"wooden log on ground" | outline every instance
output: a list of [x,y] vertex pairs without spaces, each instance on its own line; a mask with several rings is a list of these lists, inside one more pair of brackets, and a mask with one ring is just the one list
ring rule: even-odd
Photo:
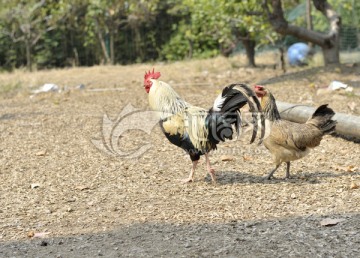
[[[313,107],[302,105],[293,104],[284,102],[276,101],[276,103],[282,118],[291,121],[299,123],[305,123],[308,119],[315,111],[316,107]],[[344,113],[338,113],[336,112],[335,116],[332,118],[338,122],[336,126],[336,132],[342,135],[360,138],[360,116],[349,115]]]

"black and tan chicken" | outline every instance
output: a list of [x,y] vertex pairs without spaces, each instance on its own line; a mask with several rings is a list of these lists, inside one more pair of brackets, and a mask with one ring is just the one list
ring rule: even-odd
[[[252,113],[253,123],[254,124],[251,143],[255,140],[258,128],[258,113],[261,111],[260,104],[253,90],[245,84],[237,83],[226,86],[215,100],[213,105],[209,110],[194,106],[188,103],[175,92],[171,86],[164,82],[159,80],[160,73],[153,70],[145,73],[144,80],[144,88],[148,94],[150,107],[155,111],[158,111],[160,116],[160,127],[167,138],[170,142],[186,151],[190,156],[192,163],[192,167],[189,176],[184,182],[192,182],[194,178],[194,172],[201,155],[205,155],[207,171],[210,175],[213,182],[217,182],[214,171],[210,164],[208,153],[212,150],[216,149],[217,144],[228,139],[232,139],[234,134],[234,129],[238,133],[240,132],[241,122],[240,109],[247,104]],[[265,119],[261,114],[262,128],[260,138],[263,138],[265,129]]]

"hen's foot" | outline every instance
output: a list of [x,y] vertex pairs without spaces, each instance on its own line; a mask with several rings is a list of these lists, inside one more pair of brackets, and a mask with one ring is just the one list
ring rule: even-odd
[[269,180],[274,179],[276,178],[271,175],[270,176],[268,175],[262,178],[265,180]]

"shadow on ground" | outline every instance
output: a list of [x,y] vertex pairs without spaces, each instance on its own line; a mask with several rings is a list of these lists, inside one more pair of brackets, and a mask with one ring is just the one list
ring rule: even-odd
[[[147,223],[125,226],[111,232],[89,235],[84,235],[56,238],[37,239],[22,241],[1,243],[0,257],[94,257],[98,256],[113,257],[122,257],[126,256],[135,257],[212,257],[216,256],[229,257],[278,257],[282,256],[291,257],[357,257],[360,249],[360,214],[337,215],[298,217],[279,220],[257,221],[235,221],[224,224],[177,224]],[[327,227],[321,226],[320,222],[325,218],[345,219],[335,226]]]
[[[333,178],[345,176],[349,174],[349,172],[337,173],[328,172],[324,171],[310,172],[304,172],[300,174],[292,173],[289,179],[285,179],[285,172],[284,168],[277,171],[277,172],[271,180],[266,179],[267,172],[263,176],[259,176],[249,173],[244,173],[236,171],[225,171],[217,173],[217,184],[221,185],[236,184],[240,183],[263,184],[275,184],[294,183],[298,185],[303,184],[316,184],[321,183],[321,178]],[[208,174],[205,179],[206,181],[211,182],[211,178]],[[351,175],[355,176],[360,175],[360,173],[355,172]]]

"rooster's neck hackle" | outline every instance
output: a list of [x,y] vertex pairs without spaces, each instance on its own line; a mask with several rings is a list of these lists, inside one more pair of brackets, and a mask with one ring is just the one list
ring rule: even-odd
[[281,120],[280,114],[278,110],[274,96],[269,92],[262,98],[261,104],[263,112],[264,112],[265,118],[271,121]]
[[150,106],[153,110],[162,112],[164,114],[176,114],[184,110],[188,105],[169,85],[164,82],[156,80],[152,80],[152,86],[149,93],[149,100]]

